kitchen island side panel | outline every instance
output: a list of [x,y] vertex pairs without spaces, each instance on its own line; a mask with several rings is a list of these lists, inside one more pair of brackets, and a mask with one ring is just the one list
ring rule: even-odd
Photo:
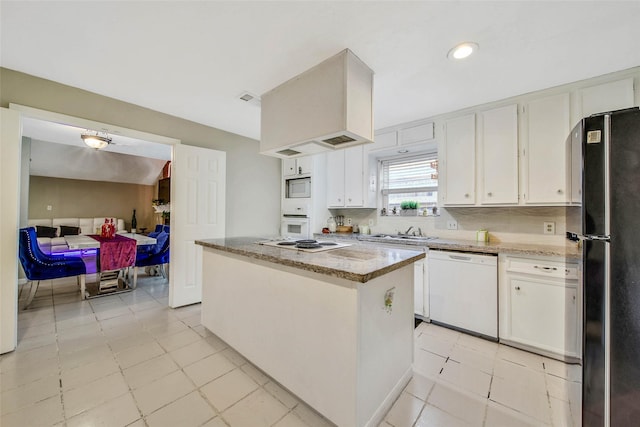
[[[202,324],[225,341],[246,358],[330,420],[340,426],[356,426],[377,425],[380,416],[395,400],[408,380],[407,373],[411,371],[412,351],[412,265],[362,284],[206,248],[203,252],[203,279]],[[396,285],[392,312],[385,311],[384,292]],[[397,285],[407,280],[407,286]],[[369,307],[374,300],[375,307]]]

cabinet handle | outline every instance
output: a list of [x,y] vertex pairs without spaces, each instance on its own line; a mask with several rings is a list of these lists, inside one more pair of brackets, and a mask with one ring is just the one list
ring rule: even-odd
[[563,194],[563,191],[560,189],[558,189],[557,192],[557,194]]
[[459,256],[453,255],[449,255],[450,260],[451,259],[463,261],[471,261],[471,257]]
[[520,291],[521,288],[518,286],[517,287],[516,285],[515,290]]
[[491,197],[492,196],[492,192],[488,192],[487,195],[487,196]]
[[540,266],[535,265],[534,268],[541,270],[545,272],[547,272],[556,271],[557,269],[556,267],[552,267]]
[[465,193],[464,197],[467,198],[469,197],[469,194],[467,193]]

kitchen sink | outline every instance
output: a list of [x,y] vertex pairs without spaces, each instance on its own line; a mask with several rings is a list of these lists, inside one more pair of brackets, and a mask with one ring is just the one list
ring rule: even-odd
[[418,236],[403,234],[392,235],[388,234],[375,234],[370,236],[374,238],[381,238],[400,242],[405,241],[411,241],[422,242],[437,239],[437,236]]

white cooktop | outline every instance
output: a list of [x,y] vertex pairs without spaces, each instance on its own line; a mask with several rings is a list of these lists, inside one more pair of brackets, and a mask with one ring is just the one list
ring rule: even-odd
[[[347,243],[319,240],[321,241],[315,241],[316,243],[321,245],[321,247],[313,248],[309,248],[297,247],[295,244],[296,240],[284,240],[275,240],[256,242],[256,243],[268,246],[276,247],[284,249],[294,250],[308,252],[319,252],[351,246],[351,243]],[[312,241],[310,240],[302,240],[305,241]]]

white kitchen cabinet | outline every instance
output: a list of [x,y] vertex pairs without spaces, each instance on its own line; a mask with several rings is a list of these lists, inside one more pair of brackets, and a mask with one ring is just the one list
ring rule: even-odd
[[388,131],[390,132],[376,133],[374,141],[374,144],[368,146],[369,151],[373,152],[374,151],[389,149],[397,146],[398,138],[398,131]]
[[581,112],[581,117],[586,117],[593,114],[633,107],[634,105],[634,95],[633,78],[626,79],[581,89],[579,93]]
[[344,150],[344,156],[345,170],[344,174],[345,178],[344,184],[345,200],[344,207],[363,207],[365,203],[365,167],[363,146],[356,146]]
[[283,176],[291,176],[311,174],[312,172],[313,156],[308,156],[304,157],[292,159],[283,159]]
[[445,137],[442,156],[444,161],[441,165],[445,178],[443,199],[445,206],[475,205],[475,163],[476,159],[475,152],[475,113],[445,121],[444,127]]
[[327,153],[327,166],[326,170],[327,176],[327,203],[329,208],[334,207],[344,207],[345,195],[345,157],[344,150],[338,150]]
[[581,335],[581,299],[578,263],[566,262],[563,258],[500,256],[500,341],[523,349],[563,360],[576,361],[581,357],[580,339]]
[[571,169],[570,176],[570,201],[572,205],[582,205],[582,175],[583,171],[582,144],[582,133],[580,129],[574,129],[569,137],[569,141],[571,161],[570,165]]
[[[368,169],[366,166],[363,146],[357,146],[341,150],[337,150],[327,154],[327,202],[329,208],[368,207],[365,202],[368,198],[367,188],[368,180]],[[367,174],[367,178],[365,181],[365,174]]]
[[427,123],[419,125],[403,128],[398,131],[398,139],[399,145],[408,145],[423,142],[430,141],[434,139],[434,123]]
[[565,205],[569,203],[570,197],[568,185],[569,180],[569,148],[567,142],[570,130],[570,97],[568,92],[531,101],[524,108],[526,119],[526,136],[522,154],[525,175],[522,193],[524,201],[527,205]]
[[484,111],[478,114],[478,180],[480,205],[506,205],[518,203],[518,122],[517,105],[513,104],[495,109]]

